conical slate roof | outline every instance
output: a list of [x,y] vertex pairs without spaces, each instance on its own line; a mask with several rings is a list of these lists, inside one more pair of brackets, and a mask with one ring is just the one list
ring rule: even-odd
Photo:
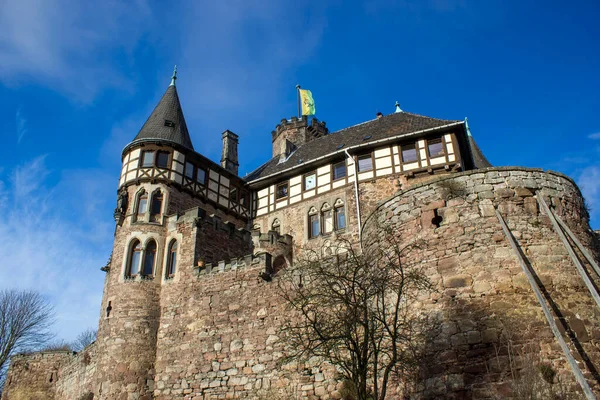
[[470,145],[473,158],[474,165],[476,169],[492,167],[492,165],[487,159],[471,135],[468,136],[469,141],[469,145]]
[[145,139],[160,139],[169,141],[183,146],[189,149],[193,150],[193,146],[189,134],[181,106],[175,85],[171,84],[135,138],[133,142],[142,141]]

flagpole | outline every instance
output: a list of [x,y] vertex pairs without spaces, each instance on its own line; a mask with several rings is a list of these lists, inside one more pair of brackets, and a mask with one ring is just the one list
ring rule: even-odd
[[297,91],[298,105],[298,118],[301,118],[301,106],[300,89],[301,87],[298,83],[296,86]]

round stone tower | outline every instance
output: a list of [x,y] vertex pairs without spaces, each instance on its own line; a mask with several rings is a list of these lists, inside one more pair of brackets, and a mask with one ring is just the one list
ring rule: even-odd
[[[415,185],[383,202],[365,222],[363,232],[364,248],[385,245],[390,229],[402,243],[405,268],[420,268],[430,279],[436,290],[423,295],[416,306],[419,311],[435,317],[439,324],[429,349],[430,358],[423,357],[420,373],[424,398],[515,398],[519,390],[532,386],[542,370],[555,375],[563,384],[576,385],[574,377],[543,313],[521,264],[525,264],[535,278],[566,340],[572,344],[571,351],[578,360],[590,386],[598,393],[600,387],[595,367],[600,361],[600,352],[596,344],[600,325],[600,318],[593,299],[569,254],[568,245],[562,241],[552,222],[554,214],[564,223],[582,245],[596,260],[600,259],[597,240],[589,225],[588,216],[581,193],[573,181],[562,174],[518,167],[501,167],[462,172]],[[597,288],[600,281],[576,247],[575,251]],[[501,220],[507,222],[508,234],[504,233]],[[553,210],[550,214],[544,211],[544,203]],[[518,248],[517,253],[510,247],[513,240]],[[515,378],[527,376],[531,381]]]
[[98,356],[96,394],[99,399],[151,399],[153,391],[157,336],[160,316],[160,295],[162,282],[173,277],[177,251],[177,236],[168,230],[166,216],[193,205],[185,201],[177,184],[183,185],[185,175],[192,176],[195,181],[199,181],[201,172],[195,169],[186,171],[185,155],[193,149],[177,93],[174,74],[171,84],[134,140],[125,147],[122,154],[122,169],[115,212],[116,225],[113,251],[109,264],[105,267],[106,275],[97,340]]

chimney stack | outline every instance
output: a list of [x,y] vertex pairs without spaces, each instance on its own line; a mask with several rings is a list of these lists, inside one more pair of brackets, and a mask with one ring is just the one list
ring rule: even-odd
[[221,163],[221,166],[232,173],[238,176],[238,169],[239,165],[238,160],[238,135],[228,130],[225,130],[222,135],[223,143]]

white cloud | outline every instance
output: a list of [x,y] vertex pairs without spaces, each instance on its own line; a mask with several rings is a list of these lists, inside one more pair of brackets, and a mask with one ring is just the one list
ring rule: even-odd
[[596,132],[598,133],[593,133],[589,135],[588,136],[589,139],[595,140],[599,140],[600,138],[600,132]]
[[34,289],[44,295],[54,305],[57,315],[56,331],[59,337],[70,340],[83,330],[97,325],[104,276],[99,268],[105,264],[110,252],[111,224],[103,203],[110,198],[107,192],[107,178],[99,171],[66,171],[56,185],[48,185],[52,175],[46,166],[46,157],[41,156],[0,176],[0,204],[5,211],[0,226],[0,259],[2,263],[0,270],[0,288]]
[[123,2],[112,0],[91,3],[74,0],[7,0],[0,3],[0,79],[6,86],[14,86],[20,83],[33,81],[41,83],[74,97],[80,101],[90,101],[102,88],[122,85],[126,80],[115,60],[118,56],[125,58],[131,54],[151,17],[150,10],[143,1]]

